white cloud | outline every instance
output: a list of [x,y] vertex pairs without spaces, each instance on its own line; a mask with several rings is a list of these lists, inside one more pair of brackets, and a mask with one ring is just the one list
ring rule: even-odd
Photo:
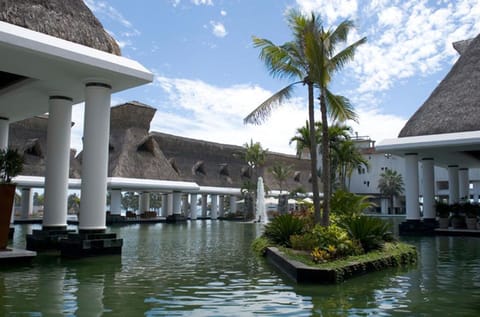
[[326,22],[329,24],[335,23],[339,19],[349,18],[356,15],[358,8],[358,4],[356,0],[338,0],[334,1],[330,0],[296,0],[296,2],[302,12],[309,14],[310,12],[314,12],[321,13],[322,19],[326,19],[325,23]]
[[198,6],[199,5],[207,5],[212,6],[213,4],[213,0],[191,0],[192,3]]
[[221,16],[226,16],[227,14],[228,13],[224,10],[221,10],[220,12]]
[[210,24],[212,28],[212,32],[215,36],[220,37],[225,37],[228,33],[226,30],[224,25],[220,22],[210,21]]

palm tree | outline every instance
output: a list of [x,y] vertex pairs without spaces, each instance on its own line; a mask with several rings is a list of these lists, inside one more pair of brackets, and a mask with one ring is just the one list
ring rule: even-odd
[[278,163],[269,169],[269,170],[277,182],[279,186],[280,190],[280,195],[282,192],[284,183],[292,173],[292,167],[293,166],[289,165],[288,166]]
[[245,143],[244,146],[245,149],[244,158],[246,162],[252,170],[254,177],[257,178],[262,175],[261,169],[265,163],[268,149],[264,149],[259,142],[255,142],[255,144],[251,138],[250,143]]
[[378,186],[380,193],[384,196],[389,198],[390,204],[393,211],[393,203],[394,197],[400,195],[404,190],[404,184],[403,180],[402,175],[398,173],[394,170],[388,169],[380,175]]
[[[319,223],[321,219],[319,188],[317,176],[317,144],[315,136],[314,101],[314,88],[318,87],[320,91],[320,102],[322,114],[322,122],[325,122],[324,128],[328,129],[327,118],[327,104],[333,118],[343,120],[355,117],[351,106],[346,98],[332,94],[328,89],[332,74],[343,67],[346,62],[352,58],[356,47],[366,41],[364,38],[349,46],[337,54],[333,55],[338,44],[345,42],[349,31],[353,26],[352,21],[345,21],[334,30],[325,32],[319,17],[312,13],[309,18],[295,11],[290,11],[288,18],[288,24],[292,31],[294,39],[281,45],[276,45],[267,39],[253,38],[254,46],[261,48],[260,57],[266,65],[272,76],[283,78],[296,78],[296,81],[280,90],[265,101],[253,111],[244,119],[244,123],[251,123],[260,124],[267,118],[273,109],[291,96],[294,85],[301,84],[307,86],[308,96],[308,106],[310,137],[310,152],[315,221]],[[329,190],[324,200],[324,207],[323,224],[328,226]],[[328,168],[328,130],[324,135],[324,166]],[[329,187],[329,177],[324,177],[324,187]]]
[[355,169],[362,165],[368,168],[368,162],[362,155],[355,145],[353,141],[349,139],[341,141],[338,146],[334,148],[332,156],[336,158],[332,161],[336,162],[335,169],[335,173],[338,177],[340,188],[344,190],[348,190],[347,180],[349,180],[354,170]]
[[[310,129],[310,125],[308,119],[303,127],[297,128],[295,136],[290,139],[289,144],[296,142],[296,154],[298,158],[301,158],[304,149],[311,149]],[[320,143],[321,137],[320,131],[318,128],[319,122],[315,122],[315,136],[316,144]]]
[[322,163],[323,171],[322,176],[324,187],[324,192],[322,222],[325,226],[329,224],[330,200],[331,195],[330,176],[330,168],[329,153],[330,149],[329,145],[328,114],[334,119],[342,121],[350,119],[356,120],[356,115],[348,99],[342,96],[333,94],[329,88],[333,75],[342,69],[347,62],[353,60],[357,47],[366,42],[365,37],[349,45],[337,52],[338,47],[346,42],[350,31],[354,26],[353,22],[349,20],[345,20],[335,29],[326,30],[321,26],[320,31],[315,37],[315,50],[319,56],[317,62],[313,64],[316,68],[315,72],[318,76],[316,82],[320,91],[320,105],[322,128]]

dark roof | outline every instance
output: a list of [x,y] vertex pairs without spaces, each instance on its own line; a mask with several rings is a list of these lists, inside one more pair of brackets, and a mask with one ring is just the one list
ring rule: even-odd
[[480,36],[478,36],[469,43],[467,42],[457,45],[457,49],[464,52],[459,58],[450,71],[440,83],[424,103],[409,120],[400,132],[398,137],[404,137],[472,131],[480,130]]
[[9,23],[66,40],[87,46],[110,53],[117,55],[121,55],[120,48],[114,39],[104,29],[102,25],[82,0],[0,0],[0,20]]

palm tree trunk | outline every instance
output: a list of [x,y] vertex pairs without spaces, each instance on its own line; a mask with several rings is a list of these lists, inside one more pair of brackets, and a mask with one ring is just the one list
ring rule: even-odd
[[310,139],[310,150],[312,182],[312,187],[314,207],[314,213],[315,223],[321,223],[321,211],[320,204],[319,187],[317,173],[317,147],[315,127],[314,110],[314,100],[313,83],[308,81],[308,107],[309,117]]
[[326,93],[324,88],[321,88],[320,95],[320,105],[322,124],[322,167],[323,189],[323,209],[322,220],[321,224],[324,226],[329,226],[329,219],[330,201],[331,191],[330,160],[329,137],[327,113],[326,101],[325,99]]

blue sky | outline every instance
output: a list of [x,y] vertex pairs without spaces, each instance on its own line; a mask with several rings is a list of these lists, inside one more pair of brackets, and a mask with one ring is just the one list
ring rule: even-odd
[[[279,45],[291,39],[291,33],[286,24],[285,14],[291,7],[306,12],[314,11],[321,16],[326,27],[335,26],[344,19],[353,19],[357,27],[351,35],[351,42],[365,35],[369,41],[358,50],[355,60],[334,77],[332,90],[349,98],[359,115],[359,124],[352,123],[354,131],[377,140],[395,137],[406,121],[424,101],[458,58],[458,54],[452,47],[451,42],[474,37],[480,32],[480,0],[436,1],[408,0],[402,1],[314,0],[85,0],[85,2],[120,45],[124,56],[138,61],[154,73],[154,83],[112,95],[112,106],[135,99],[158,109],[150,130],[219,142],[241,145],[251,139],[274,151],[294,153],[294,146],[288,144],[290,139],[307,118],[305,89],[298,87],[295,97],[278,109],[265,124],[258,126],[244,125],[242,119],[271,94],[285,86],[290,81],[271,78],[258,56],[259,51],[251,43],[252,35],[269,39]],[[74,107],[72,147],[80,149],[83,107],[78,105]]]

